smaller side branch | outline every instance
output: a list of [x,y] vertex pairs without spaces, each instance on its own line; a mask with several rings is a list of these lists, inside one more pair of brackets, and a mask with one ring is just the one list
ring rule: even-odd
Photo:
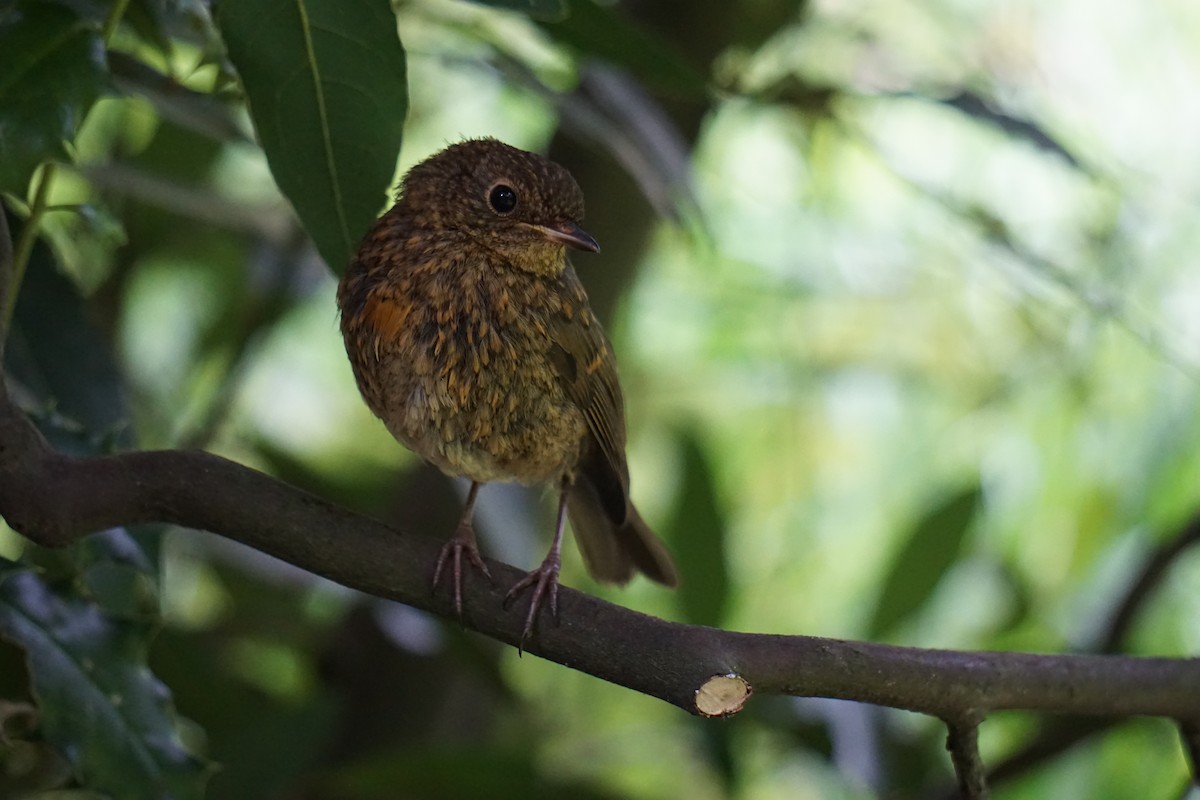
[[[30,214],[11,253],[2,254],[2,257],[11,258],[11,268],[4,271],[11,273],[4,277],[7,292],[2,309],[3,316],[2,325],[5,334],[11,324],[20,288],[26,268],[41,226],[41,220],[47,210],[49,191],[54,179],[56,167],[55,162],[47,161],[42,166],[34,199],[30,209]],[[0,230],[0,236],[8,238],[7,219]],[[4,213],[0,207],[0,214]]]
[[961,720],[946,721],[948,732],[946,746],[950,754],[958,782],[960,794],[963,800],[986,800],[989,796],[984,765],[978,749],[978,730],[981,719],[974,717],[965,717]]

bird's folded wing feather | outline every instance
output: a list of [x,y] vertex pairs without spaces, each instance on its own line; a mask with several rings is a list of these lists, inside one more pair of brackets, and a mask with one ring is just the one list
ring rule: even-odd
[[593,465],[588,476],[596,485],[616,522],[623,522],[628,494],[628,473],[625,456],[626,436],[623,401],[615,368],[615,360],[610,343],[587,303],[586,295],[570,267],[563,278],[567,282],[561,314],[554,314],[550,330],[551,346],[550,359],[568,396],[582,412],[602,458],[585,459],[584,466]]

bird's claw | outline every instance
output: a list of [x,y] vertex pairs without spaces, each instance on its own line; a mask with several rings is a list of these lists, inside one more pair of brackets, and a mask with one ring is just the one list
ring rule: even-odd
[[518,647],[518,655],[522,654],[526,641],[532,630],[539,610],[544,599],[548,596],[552,616],[557,622],[558,616],[557,595],[560,564],[558,560],[548,558],[540,567],[528,573],[508,591],[502,604],[507,609],[515,598],[527,589],[533,587],[529,609],[526,615],[524,625]]
[[444,544],[437,560],[432,581],[432,588],[436,590],[447,562],[452,563],[453,596],[455,612],[461,620],[462,614],[462,558],[464,553],[472,566],[491,581],[492,577],[486,565],[481,558],[474,540],[473,532],[460,527],[451,539]]

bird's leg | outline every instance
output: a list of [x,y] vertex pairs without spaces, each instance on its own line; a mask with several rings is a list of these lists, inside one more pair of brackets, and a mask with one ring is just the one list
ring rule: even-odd
[[569,482],[564,476],[560,494],[555,532],[550,548],[540,567],[530,572],[514,585],[505,596],[504,605],[508,606],[512,600],[527,588],[534,587],[518,649],[520,654],[533,627],[535,619],[544,597],[548,595],[552,615],[557,619],[558,614],[557,601],[558,577],[561,564],[561,546],[566,518],[566,504]]
[[482,484],[472,481],[456,530],[450,539],[441,549],[434,572],[432,584],[435,590],[448,559],[452,564],[454,608],[458,616],[462,618],[462,556],[465,554],[472,565],[490,579],[491,575],[479,554],[473,527],[473,513],[477,495]]

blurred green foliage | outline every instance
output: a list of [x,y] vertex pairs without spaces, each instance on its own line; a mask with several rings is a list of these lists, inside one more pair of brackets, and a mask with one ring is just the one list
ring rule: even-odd
[[[804,0],[624,0],[254,2],[19,0],[0,5],[0,192],[27,261],[4,362],[9,391],[57,446],[78,453],[170,446],[205,447],[412,531],[449,533],[463,489],[415,462],[361,405],[342,351],[333,300],[334,278],[400,172],[452,140],[485,134],[556,156],[577,176],[588,198],[587,227],[605,248],[575,265],[610,325],[627,395],[634,497],[677,554],[684,585],[673,595],[639,581],[623,591],[595,587],[569,554],[564,581],[664,617],[745,630],[870,638],[924,646],[1064,652],[1098,642],[1143,561],[1196,511],[1200,471],[1197,153],[1200,14],[1193,3],[811,3]],[[0,538],[0,797],[184,797],[362,799],[379,797],[896,798],[938,796],[952,780],[937,721],[844,703],[758,698],[735,720],[696,721],[661,703],[509,650],[412,610],[359,596],[207,534],[153,529],[106,531],[62,552],[44,553],[5,528]],[[1006,767],[997,798],[1177,797],[1187,775],[1170,725],[1156,719],[1096,727],[1066,752],[1021,766],[1022,752],[1080,727],[1000,714],[981,729],[985,761]],[[1185,656],[1200,648],[1200,556],[1183,547],[1117,644],[1127,652]],[[549,510],[538,493],[489,486],[479,504],[485,550],[531,566],[545,544]]]
[[5,109],[4,125],[0,129],[0,187],[10,190],[23,189],[40,163],[48,157],[60,158],[66,155],[65,141],[73,139],[87,111],[107,85],[103,46],[98,30],[71,11],[53,3],[28,3],[0,10],[0,39],[6,46],[0,53],[0,101]]

